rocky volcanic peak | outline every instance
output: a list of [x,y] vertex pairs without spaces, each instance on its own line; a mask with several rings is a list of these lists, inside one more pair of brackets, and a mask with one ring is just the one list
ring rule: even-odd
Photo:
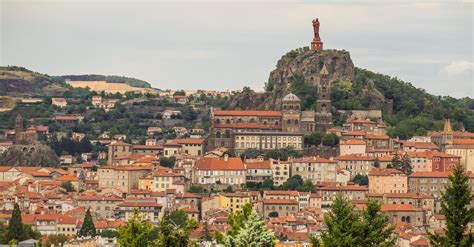
[[310,81],[318,84],[320,76],[319,74],[324,63],[328,69],[330,81],[341,80],[354,81],[355,77],[355,69],[349,52],[345,51],[333,50],[313,51],[306,47],[289,52],[279,60],[275,69],[270,74],[268,81],[272,88],[265,98],[264,109],[280,109],[282,99],[286,94],[290,93],[290,83],[294,78],[297,75],[303,76],[306,81]]

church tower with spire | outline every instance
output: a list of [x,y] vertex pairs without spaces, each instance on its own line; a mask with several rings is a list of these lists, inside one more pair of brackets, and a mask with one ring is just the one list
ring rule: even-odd
[[313,27],[314,35],[313,39],[311,43],[311,50],[320,51],[324,50],[323,49],[323,42],[322,42],[319,34],[319,30],[320,24],[318,18],[317,18],[312,21]]
[[332,119],[330,93],[330,88],[329,73],[324,63],[320,73],[320,80],[318,84],[317,100],[316,105],[316,118],[315,123],[316,121],[315,127],[318,132],[323,133],[333,126]]
[[454,140],[453,132],[451,124],[450,119],[446,119],[445,121],[443,130],[442,135],[442,139],[441,144],[443,152],[444,151],[446,147],[447,147],[453,144],[453,138]]

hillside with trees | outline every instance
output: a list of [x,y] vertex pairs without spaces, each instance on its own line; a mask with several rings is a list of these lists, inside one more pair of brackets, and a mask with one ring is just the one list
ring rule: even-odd
[[70,87],[62,81],[50,76],[32,71],[22,67],[12,66],[2,66],[0,69],[0,95],[5,96],[13,96],[17,97],[26,96],[35,96],[39,95],[44,96],[54,96],[61,95],[70,89]]
[[112,75],[106,75],[91,74],[87,75],[66,75],[54,77],[62,81],[68,80],[75,81],[105,81],[111,83],[124,83],[134,87],[147,88],[151,88],[151,87],[150,83],[143,80],[138,79],[129,77]]

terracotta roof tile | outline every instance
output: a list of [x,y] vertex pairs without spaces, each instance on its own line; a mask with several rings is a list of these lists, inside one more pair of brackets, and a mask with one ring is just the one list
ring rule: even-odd
[[248,111],[236,110],[214,110],[213,113],[213,115],[218,116],[273,116],[277,117],[281,116],[282,113],[279,111],[258,111],[252,110]]
[[246,170],[246,169],[241,159],[236,157],[229,157],[226,162],[225,158],[209,157],[203,157],[197,161],[195,165],[195,169],[200,170]]

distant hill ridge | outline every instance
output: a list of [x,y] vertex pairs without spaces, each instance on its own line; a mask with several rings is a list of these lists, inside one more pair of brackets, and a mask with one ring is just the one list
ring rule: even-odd
[[104,75],[92,74],[88,74],[90,75],[70,75],[56,76],[56,78],[58,78],[63,81],[67,80],[76,81],[105,81],[111,83],[125,83],[129,85],[134,87],[147,88],[151,88],[151,84],[148,82],[139,79],[121,76],[109,75],[108,76]]

